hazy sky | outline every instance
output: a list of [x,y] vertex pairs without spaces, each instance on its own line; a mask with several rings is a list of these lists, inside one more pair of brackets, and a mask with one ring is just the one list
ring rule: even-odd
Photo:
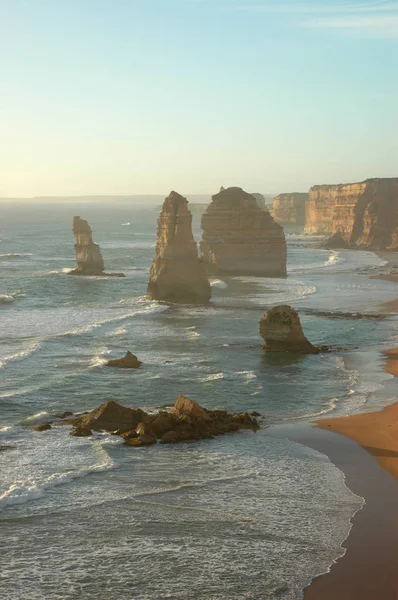
[[374,176],[398,176],[398,2],[361,0],[183,0],[0,0],[0,196],[167,193],[173,188],[183,193],[213,193],[221,186],[239,185],[251,191],[274,192],[307,190],[312,184],[354,181]]

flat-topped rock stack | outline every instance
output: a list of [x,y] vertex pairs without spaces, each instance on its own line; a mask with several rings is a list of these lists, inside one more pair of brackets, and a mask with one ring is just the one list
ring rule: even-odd
[[173,190],[165,200],[158,219],[156,255],[151,267],[147,294],[149,298],[168,302],[185,303],[208,303],[211,296],[211,287],[208,280],[203,263],[199,260],[197,246],[192,233],[192,216],[188,208],[187,199]]
[[92,276],[103,276],[124,277],[123,273],[106,274],[105,269],[104,262],[99,245],[93,242],[92,234],[92,230],[88,222],[79,216],[75,216],[73,220],[73,231],[75,239],[76,262],[77,264],[76,268],[70,272],[71,275]]
[[274,198],[271,213],[274,219],[280,224],[291,225],[304,226],[305,222],[305,209],[308,198],[308,193],[281,193]]
[[305,230],[310,233],[324,233],[329,235],[328,247],[342,248],[347,247],[366,248],[378,250],[391,249],[398,249],[398,178],[374,178],[358,183],[315,186],[310,189],[308,201],[306,207],[306,221]]
[[286,244],[283,228],[277,224],[267,210],[261,210],[254,196],[237,187],[232,187],[223,190],[212,197],[212,201],[202,218],[203,237],[200,245],[201,255],[209,273],[220,275],[249,275],[267,277],[282,277],[286,275]]

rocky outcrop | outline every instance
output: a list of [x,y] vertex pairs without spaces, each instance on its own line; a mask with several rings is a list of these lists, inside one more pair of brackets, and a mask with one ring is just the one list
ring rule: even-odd
[[146,414],[142,410],[137,408],[133,409],[124,407],[113,401],[109,401],[100,405],[99,407],[83,417],[79,417],[70,421],[76,428],[85,428],[93,430],[102,430],[110,432],[116,431],[122,433],[133,430],[141,422],[145,420]]
[[50,422],[45,422],[34,427],[34,431],[40,432],[49,430],[52,428]]
[[173,443],[212,438],[230,432],[236,432],[242,429],[248,429],[255,431],[260,427],[255,417],[245,412],[231,414],[224,410],[207,410],[196,402],[183,396],[179,396],[170,412],[161,411],[156,414],[147,413],[138,408],[130,408],[124,407],[112,401],[106,402],[87,415],[64,422],[73,425],[74,429],[70,431],[70,435],[77,436],[87,436],[92,435],[92,431],[107,431],[121,436],[127,445],[137,447],[154,444],[158,439],[162,443]]
[[306,231],[312,233],[325,233],[331,236],[329,247],[344,247],[345,243],[349,247],[376,249],[398,249],[398,178],[384,179],[369,179],[363,182],[350,184],[315,186],[311,188],[306,208]]
[[142,362],[138,360],[136,356],[129,351],[128,351],[124,357],[120,359],[115,359],[109,360],[106,364],[107,367],[110,367],[126,369],[137,369],[141,366]]
[[203,236],[200,246],[202,257],[207,266],[208,272],[213,274],[240,275],[250,275],[268,277],[280,277],[286,275],[286,242],[282,227],[276,223],[267,210],[261,210],[252,194],[247,193],[240,188],[234,187],[225,189],[212,197],[212,201],[202,219]]
[[320,351],[320,348],[313,345],[308,341],[303,332],[298,314],[293,308],[287,305],[278,305],[265,312],[263,318],[260,319],[259,328],[260,336],[264,339],[265,343],[264,349],[272,351],[283,351],[312,354]]
[[75,246],[77,267],[69,273],[72,275],[91,276],[103,276],[124,277],[123,273],[108,274],[104,272],[104,262],[99,245],[94,243],[92,237],[92,232],[91,228],[86,220],[82,219],[78,216],[75,216],[73,222],[73,231],[75,238]]
[[151,268],[147,294],[149,298],[168,302],[185,303],[207,303],[211,296],[211,289],[203,263],[199,260],[197,246],[192,233],[192,216],[189,210],[187,199],[173,191],[165,200],[158,221],[156,255]]
[[271,213],[276,222],[286,225],[304,226],[305,222],[305,209],[308,198],[308,193],[281,193],[273,199],[273,203]]

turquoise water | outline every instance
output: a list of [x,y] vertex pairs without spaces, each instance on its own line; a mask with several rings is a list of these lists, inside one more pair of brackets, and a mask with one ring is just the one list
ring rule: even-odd
[[[0,506],[3,552],[2,597],[13,599],[65,598],[158,600],[164,598],[223,599],[297,599],[312,576],[325,571],[342,552],[341,545],[349,530],[351,517],[363,502],[346,488],[343,475],[324,455],[288,440],[267,436],[267,429],[172,447],[127,450],[113,436],[97,435],[89,439],[75,439],[57,428],[39,435],[29,427],[63,410],[88,410],[108,399],[149,410],[174,401],[181,392],[210,408],[260,411],[266,423],[309,422],[315,415],[348,413],[386,404],[393,393],[391,378],[383,371],[379,350],[393,344],[398,322],[392,317],[381,320],[330,319],[316,315],[317,310],[377,311],[381,302],[396,298],[395,284],[371,279],[367,275],[384,264],[374,253],[317,249],[318,238],[289,233],[288,275],[287,279],[232,278],[212,279],[213,303],[210,307],[168,306],[144,299],[156,238],[156,212],[147,208],[85,204],[35,205],[2,205],[0,241],[0,444],[12,444],[16,449],[1,453],[2,471]],[[311,341],[341,348],[325,354],[303,357],[263,354],[257,324],[267,306],[287,302],[301,311],[304,329]],[[90,221],[103,254],[107,271],[124,271],[126,279],[72,278],[66,273],[74,264],[71,224],[75,213]],[[144,363],[138,372],[117,372],[103,367],[107,359],[120,356],[131,349]],[[199,220],[195,220],[195,236],[200,237]]]

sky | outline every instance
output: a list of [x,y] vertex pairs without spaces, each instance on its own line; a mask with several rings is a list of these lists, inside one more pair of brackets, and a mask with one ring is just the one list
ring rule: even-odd
[[372,177],[398,177],[398,0],[0,0],[0,197],[63,196],[94,194],[167,194],[172,189],[187,194],[215,193],[221,186],[239,186],[251,192],[275,193],[308,190],[311,185],[357,181]]

